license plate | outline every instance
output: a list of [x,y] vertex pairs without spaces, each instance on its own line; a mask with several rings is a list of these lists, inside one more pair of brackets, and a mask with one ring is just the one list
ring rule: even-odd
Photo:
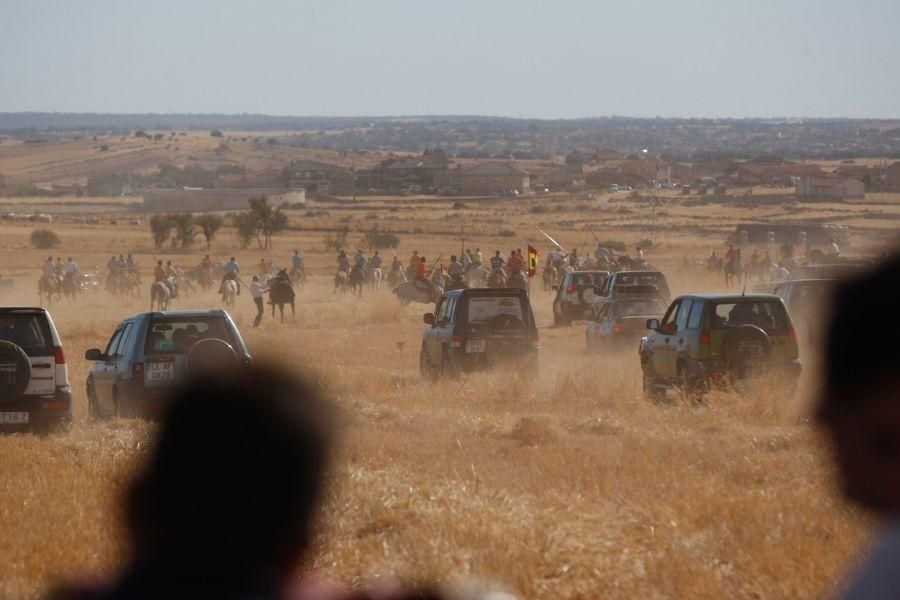
[[480,339],[478,340],[471,340],[467,341],[466,348],[466,353],[485,353],[485,339]]
[[29,412],[0,412],[0,425],[6,425],[29,424]]
[[174,379],[175,375],[175,362],[147,362],[147,377],[149,381],[170,381]]

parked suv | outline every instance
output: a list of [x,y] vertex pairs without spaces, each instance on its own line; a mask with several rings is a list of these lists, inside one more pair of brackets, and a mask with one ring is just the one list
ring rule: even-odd
[[435,313],[426,313],[420,357],[420,370],[423,375],[433,379],[443,375],[451,375],[461,371],[487,367],[506,361],[525,361],[527,369],[536,370],[539,337],[528,296],[524,290],[513,288],[491,289],[479,288],[452,291],[444,294],[438,303]]
[[66,360],[61,341],[50,314],[43,308],[21,307],[0,307],[0,431],[15,430],[47,430],[55,428],[67,428],[71,421],[72,413],[72,396]]
[[596,297],[596,290],[602,287],[610,276],[609,271],[591,270],[584,271],[573,271],[565,274],[559,285],[552,288],[556,293],[552,307],[555,326],[568,325],[574,320],[581,320],[589,318],[592,304]]
[[664,273],[658,271],[633,270],[629,271],[621,271],[612,273],[599,290],[598,295],[605,298],[610,298],[622,294],[642,294],[646,296],[655,295],[668,304],[671,300],[670,290]]
[[158,413],[171,389],[181,381],[187,373],[211,367],[222,368],[237,368],[251,365],[252,360],[239,331],[226,310],[192,310],[181,311],[145,312],[123,320],[118,326],[104,350],[94,349],[86,351],[85,358],[94,362],[87,379],[87,392],[90,417],[94,419],[114,416],[129,417],[152,417]]
[[681,296],[672,302],[662,320],[650,319],[645,325],[654,332],[641,340],[639,351],[643,375],[644,394],[654,398],[664,395],[666,387],[679,387],[687,396],[698,398],[712,385],[732,384],[766,375],[786,376],[788,388],[793,389],[801,372],[796,335],[791,319],[781,299],[775,295],[703,294]]

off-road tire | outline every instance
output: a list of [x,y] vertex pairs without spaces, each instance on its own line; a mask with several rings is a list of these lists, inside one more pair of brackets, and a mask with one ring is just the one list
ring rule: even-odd
[[18,345],[8,341],[0,341],[0,365],[4,365],[4,371],[0,373],[0,403],[17,399],[25,392],[30,382],[31,372],[31,365],[29,357]]

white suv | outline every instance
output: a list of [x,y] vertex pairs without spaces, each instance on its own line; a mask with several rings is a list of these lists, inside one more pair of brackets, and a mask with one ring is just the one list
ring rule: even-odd
[[50,314],[44,308],[24,307],[0,307],[0,431],[32,429],[42,431],[67,428],[71,421],[72,413],[72,395],[65,356],[59,336]]

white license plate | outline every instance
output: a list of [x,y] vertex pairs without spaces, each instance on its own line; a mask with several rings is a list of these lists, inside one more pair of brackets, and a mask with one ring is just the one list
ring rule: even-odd
[[29,412],[0,412],[0,425],[4,425],[29,424]]
[[466,353],[485,353],[485,339],[480,339],[478,340],[471,340],[467,341],[466,348]]
[[150,381],[170,381],[174,379],[175,375],[175,362],[147,362],[147,379]]

